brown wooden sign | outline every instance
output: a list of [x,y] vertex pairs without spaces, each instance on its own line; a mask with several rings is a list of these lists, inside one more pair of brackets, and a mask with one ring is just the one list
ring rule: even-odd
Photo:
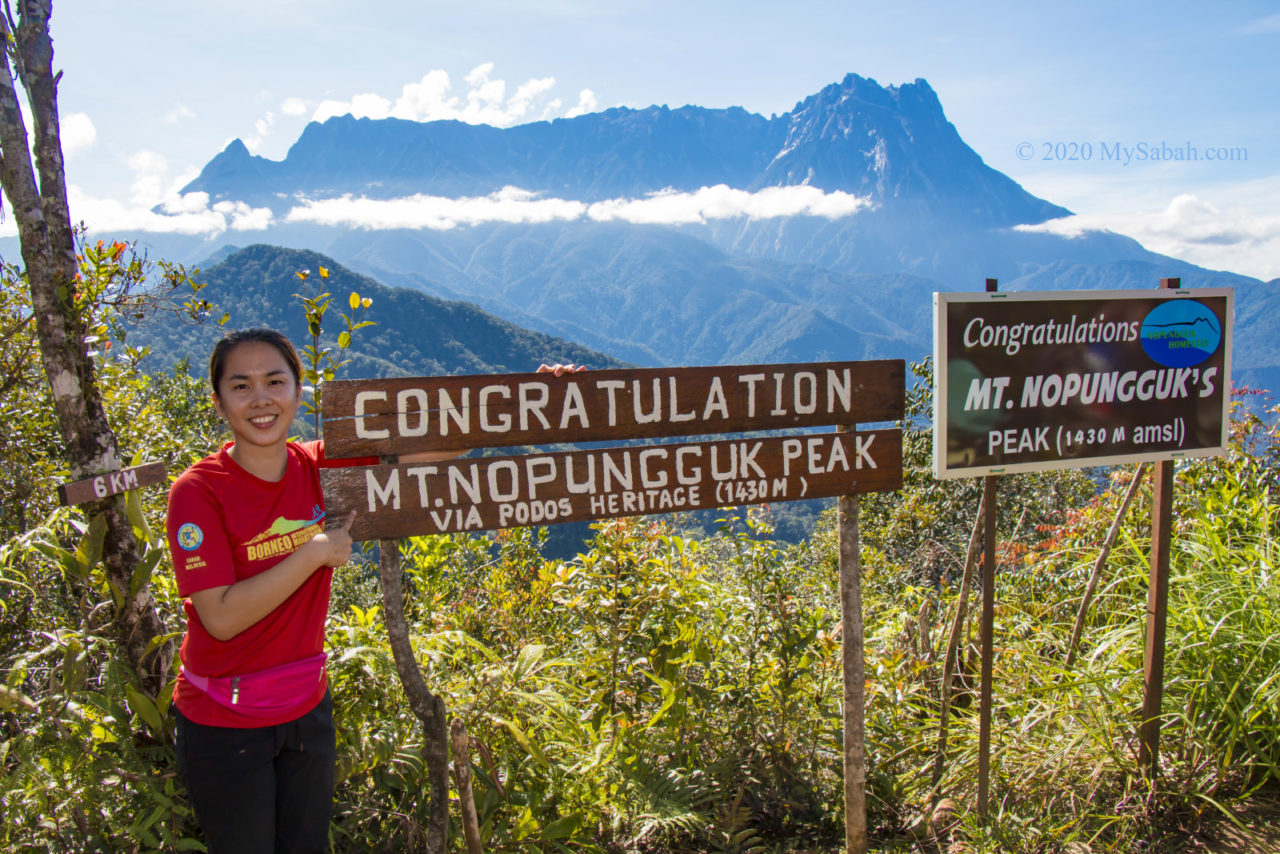
[[357,514],[350,533],[358,541],[473,530],[482,530],[794,500],[900,489],[902,481],[900,430],[875,430],[600,449],[431,463],[409,463],[321,470],[328,517],[339,520],[353,509]]
[[556,376],[544,373],[337,381],[325,384],[323,414],[327,457],[400,455],[412,452],[714,434],[891,421],[903,416],[905,371],[902,359],[855,362],[594,371]]
[[139,466],[100,475],[74,482],[63,484],[58,487],[59,498],[63,505],[72,506],[98,500],[136,488],[162,483],[166,480],[166,471],[165,464],[161,462],[150,462]]

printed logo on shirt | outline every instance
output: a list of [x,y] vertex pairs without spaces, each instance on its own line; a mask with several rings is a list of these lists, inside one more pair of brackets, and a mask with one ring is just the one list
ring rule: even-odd
[[322,523],[325,514],[315,507],[316,515],[312,520],[289,520],[279,516],[267,530],[254,537],[244,544],[247,552],[247,560],[254,561],[263,560],[292,553],[323,530]]
[[179,527],[176,538],[179,545],[184,551],[193,551],[199,547],[203,541],[203,533],[200,527],[193,523],[185,523]]

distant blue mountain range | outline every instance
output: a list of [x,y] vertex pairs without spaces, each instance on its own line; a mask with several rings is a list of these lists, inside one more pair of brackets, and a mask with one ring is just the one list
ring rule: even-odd
[[509,185],[549,196],[590,202],[665,190],[690,191],[719,184],[748,190],[802,184],[868,196],[880,205],[991,227],[1041,222],[1069,212],[1031,195],[1006,176],[986,166],[945,117],[937,96],[924,80],[889,89],[852,74],[799,103],[790,113],[767,119],[736,107],[718,110],[687,106],[674,110],[656,106],[638,110],[624,108],[504,129],[446,121],[423,123],[394,119],[356,119],[348,115],[309,125],[281,162],[252,156],[238,139],[227,145],[183,191],[205,191],[215,201],[241,201],[280,209],[297,196],[324,198],[347,194],[383,199],[422,193],[449,197],[485,195]]
[[[1180,276],[1185,287],[1231,286],[1237,293],[1234,369],[1236,380],[1280,391],[1280,284],[1204,269],[1151,252],[1124,236],[1100,231],[1073,238],[1018,229],[1069,214],[990,167],[963,141],[925,80],[890,88],[853,74],[798,103],[788,114],[766,118],[738,108],[620,109],[503,129],[445,121],[424,123],[339,117],[309,125],[281,162],[252,156],[238,139],[216,155],[185,191],[207,193],[212,200],[271,208],[276,223],[264,231],[226,234],[217,241],[141,235],[159,253],[195,261],[230,243],[260,242],[317,251],[391,286],[409,286],[438,297],[470,302],[509,321],[642,364],[703,364],[892,356],[918,360],[930,352],[931,292],[980,289],[990,276],[1004,289],[1155,288],[1161,277]],[[442,228],[381,229],[288,220],[288,212],[299,205],[343,198],[385,200],[415,196],[482,197],[512,187],[537,198],[589,204],[718,186],[750,192],[803,187],[858,196],[867,204],[844,215],[736,216],[670,225],[596,221],[588,216],[538,223],[498,222]]]

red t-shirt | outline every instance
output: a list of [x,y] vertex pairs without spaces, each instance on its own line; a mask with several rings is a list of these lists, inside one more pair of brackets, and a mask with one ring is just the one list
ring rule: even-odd
[[[230,444],[190,467],[170,488],[166,528],[180,595],[187,597],[200,590],[230,585],[271,568],[323,530],[325,516],[318,469],[325,465],[322,442],[289,443],[285,475],[277,482],[264,481],[243,469],[227,453]],[[182,663],[194,673],[211,678],[245,675],[322,653],[332,568],[322,566],[269,615],[228,641],[220,641],[207,632],[189,598],[184,603],[188,628],[179,653]],[[321,678],[313,695],[293,709],[263,717],[223,707],[180,674],[173,698],[178,708],[188,719],[199,724],[239,728],[269,726],[291,721],[311,710],[323,697],[328,684]],[[341,460],[338,465],[359,464],[361,460]]]

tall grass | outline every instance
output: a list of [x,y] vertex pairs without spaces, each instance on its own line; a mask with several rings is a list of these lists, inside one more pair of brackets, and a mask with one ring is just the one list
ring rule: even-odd
[[[1063,665],[1074,614],[1105,523],[1120,491],[1106,493],[1064,525],[1053,527],[1048,545],[1003,568],[997,582],[992,815],[986,822],[969,813],[962,830],[979,851],[1058,851],[1070,841],[1088,845],[1091,851],[1159,850],[1171,838],[1207,817],[1226,817],[1229,806],[1265,787],[1280,787],[1280,579],[1276,571],[1280,517],[1271,499],[1275,478],[1276,430],[1255,419],[1240,424],[1231,455],[1184,466],[1178,474],[1179,502],[1172,550],[1159,775],[1152,781],[1139,771],[1137,731],[1141,715],[1149,525],[1142,507],[1131,515],[1121,544],[1109,559],[1103,586],[1088,615],[1081,656],[1070,670]],[[949,764],[939,791],[911,790],[905,797],[919,811],[944,794],[963,805],[972,804],[976,782],[977,710],[958,717]]]

